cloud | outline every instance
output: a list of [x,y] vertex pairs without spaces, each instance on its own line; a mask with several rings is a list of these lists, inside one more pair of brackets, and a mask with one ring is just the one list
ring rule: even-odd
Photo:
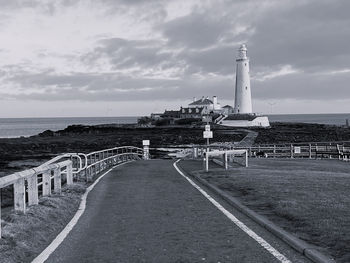
[[3,98],[14,98],[18,101],[31,99],[57,101],[145,101],[159,100],[170,101],[184,100],[194,97],[218,95],[218,97],[233,98],[236,50],[241,43],[247,43],[251,69],[253,99],[262,100],[274,99],[309,100],[314,99],[325,101],[340,99],[350,95],[347,88],[349,82],[350,54],[348,46],[350,35],[349,1],[307,0],[298,1],[258,0],[241,1],[221,0],[178,0],[166,1],[158,0],[42,1],[38,0],[8,1],[0,0],[1,9],[0,32],[3,41],[0,53],[0,93]]
[[350,81],[350,74],[332,75],[333,76],[308,73],[291,74],[269,79],[263,82],[254,80],[252,82],[252,93],[255,98],[264,99],[286,99],[309,100],[320,100],[325,102],[325,109],[329,107],[333,100],[350,98],[350,90],[347,83]]
[[300,72],[299,70],[293,69],[291,65],[285,65],[281,67],[278,70],[266,72],[259,72],[254,76],[252,76],[252,79],[255,80],[260,81],[264,81],[279,77]]
[[264,66],[268,65],[272,66],[289,64],[296,68],[309,71],[317,71],[325,69],[337,68],[341,68],[349,65],[350,53],[348,46],[350,39],[350,17],[345,13],[350,7],[350,2],[342,0],[334,2],[324,0],[318,1],[311,0],[309,1],[302,1],[298,3],[292,2],[282,8],[273,8],[267,11],[264,16],[261,16],[255,25],[255,34],[253,34],[248,44],[250,55],[258,66]]

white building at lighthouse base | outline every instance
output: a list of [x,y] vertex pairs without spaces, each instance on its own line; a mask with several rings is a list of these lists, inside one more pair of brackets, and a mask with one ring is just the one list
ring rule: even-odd
[[256,114],[232,114],[228,115],[222,116],[222,118],[217,121],[217,124],[224,126],[235,127],[257,127],[266,128],[270,127],[270,125],[269,120],[267,116],[260,116]]

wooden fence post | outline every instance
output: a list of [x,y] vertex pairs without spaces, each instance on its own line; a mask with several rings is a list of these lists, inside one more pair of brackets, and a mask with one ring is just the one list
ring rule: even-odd
[[70,165],[67,165],[66,169],[67,181],[67,185],[72,185],[73,183],[73,177],[72,164],[68,164]]
[[42,174],[42,195],[45,196],[51,195],[51,171],[47,172],[46,172]]
[[61,168],[59,167],[54,170],[54,192],[58,194],[61,194]]
[[27,179],[28,185],[28,205],[36,205],[39,203],[38,192],[38,187],[37,174],[34,174],[34,175]]
[[310,143],[309,145],[309,159],[313,158],[312,157],[312,147]]
[[23,178],[19,178],[14,184],[14,202],[15,210],[18,211],[25,213],[26,206],[25,197],[25,179]]
[[85,172],[86,176],[86,182],[90,182],[91,172],[91,167],[85,170],[87,171]]

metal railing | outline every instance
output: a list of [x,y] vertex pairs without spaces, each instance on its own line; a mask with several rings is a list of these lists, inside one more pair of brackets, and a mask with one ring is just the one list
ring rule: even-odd
[[[257,145],[250,147],[242,147],[242,149],[247,149],[248,151],[249,157],[257,157],[262,156],[270,158],[308,158],[310,159],[327,158],[331,159],[334,158],[342,160],[349,160],[350,150],[350,146],[338,143],[311,143],[309,144],[291,144],[269,145]],[[235,149],[241,149],[241,147],[235,147]]]
[[[205,152],[205,171],[208,172],[209,170],[209,159],[210,157],[214,157],[214,158],[213,161],[218,164],[223,166],[227,171],[229,164],[229,162],[234,162],[234,157],[239,156],[243,156],[244,158],[244,167],[248,167],[248,154],[247,150],[225,150],[221,151],[215,150],[217,151],[211,151]],[[216,159],[215,157],[221,157],[221,160]]]
[[[279,158],[307,158],[311,159],[326,158],[332,159],[333,158],[348,161],[350,160],[350,142],[336,143],[306,143],[290,144],[258,145],[254,145],[250,147],[239,146],[231,145],[211,145],[208,147],[212,150],[242,149],[242,150],[247,149],[249,157],[256,157]],[[192,149],[193,154],[193,158],[204,156],[207,146],[193,146]]]
[[[58,156],[37,167],[19,172],[0,178],[0,189],[13,186],[13,203],[15,211],[25,213],[27,205],[38,205],[40,196],[49,196],[53,192],[56,194],[61,194],[62,184],[72,185],[74,180],[78,180],[83,177],[87,181],[91,181],[94,176],[118,164],[133,160],[137,160],[144,156],[143,149],[131,146],[126,146],[122,147],[118,147],[92,152],[87,154],[81,153],[69,153]],[[1,237],[1,223],[0,225],[0,239]],[[1,206],[0,208],[0,220],[1,218]]]

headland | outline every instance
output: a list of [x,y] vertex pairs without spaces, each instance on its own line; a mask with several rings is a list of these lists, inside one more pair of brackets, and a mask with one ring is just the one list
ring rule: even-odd
[[[155,148],[183,146],[197,144],[195,145],[205,144],[206,142],[202,135],[204,128],[204,124],[146,127],[138,125],[116,124],[106,124],[104,125],[72,125],[63,130],[55,131],[48,130],[35,136],[16,138],[4,138],[0,139],[0,151],[3,153],[0,157],[1,176],[38,165],[47,160],[60,153],[73,152],[88,152],[117,146],[130,145],[141,146],[141,142],[146,139],[151,141],[151,154],[156,157],[162,157],[166,153],[155,150]],[[211,129],[213,130],[213,139],[210,140],[211,143],[230,143],[239,142],[251,131],[258,133],[253,144],[276,144],[291,143],[314,142],[338,142],[350,141],[350,128],[338,126],[318,124],[294,123],[271,123],[271,127],[267,129],[255,128],[246,128],[226,127],[213,124]]]

